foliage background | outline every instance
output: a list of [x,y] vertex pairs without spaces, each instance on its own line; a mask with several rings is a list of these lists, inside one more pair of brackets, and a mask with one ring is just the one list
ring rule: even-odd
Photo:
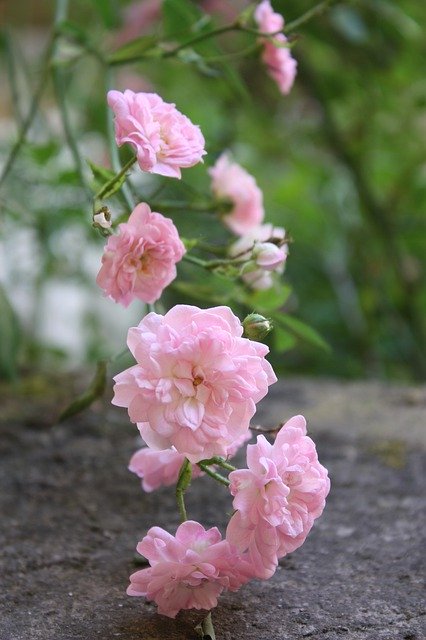
[[[291,95],[282,98],[255,55],[229,60],[226,67],[213,65],[213,70],[179,60],[139,63],[114,71],[114,87],[151,87],[201,126],[209,152],[207,167],[224,148],[231,148],[237,160],[253,173],[264,192],[267,220],[286,228],[294,240],[284,279],[294,289],[283,308],[315,328],[332,347],[328,352],[279,332],[275,336],[275,365],[280,371],[349,377],[372,376],[408,380],[426,377],[425,331],[426,295],[424,284],[426,229],[426,191],[425,130],[426,79],[424,75],[426,6],[416,0],[358,0],[340,3],[299,29],[293,52],[299,63],[299,73]],[[137,306],[125,313],[103,298],[93,282],[103,243],[90,226],[90,205],[67,147],[52,88],[49,84],[29,138],[0,193],[1,220],[0,361],[3,375],[12,375],[18,368],[92,361],[124,345],[125,328],[138,320],[142,309]],[[0,110],[0,161],[6,157],[28,107],[40,70],[41,54],[54,13],[54,3],[4,2],[0,3],[2,96]],[[62,92],[70,108],[71,121],[82,156],[107,164],[105,85],[96,60],[86,56],[67,64],[73,54],[71,45],[61,51]],[[70,3],[70,20],[99,48],[113,50],[126,3],[115,0],[76,0]],[[67,313],[55,323],[68,320],[79,306],[79,351],[72,340],[52,340],[48,306]],[[218,41],[219,52],[210,44],[195,49],[204,57],[242,49],[251,41],[244,35],[229,34]],[[308,0],[274,0],[273,5],[289,22],[316,4]],[[183,189],[209,190],[205,166],[185,171]],[[175,219],[184,236],[194,234],[193,214],[180,214]],[[175,21],[170,23],[155,24],[152,30],[180,37]],[[211,236],[211,218],[197,216],[198,234]],[[182,298],[182,291],[167,293],[167,304]],[[149,178],[139,184],[143,190],[155,189]],[[75,290],[84,291],[84,303],[75,297]],[[180,8],[200,4],[181,0]],[[203,272],[196,276],[202,284]]]

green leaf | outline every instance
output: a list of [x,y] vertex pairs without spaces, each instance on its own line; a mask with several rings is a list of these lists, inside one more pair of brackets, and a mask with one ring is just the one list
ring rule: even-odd
[[41,166],[46,164],[47,162],[58,154],[59,150],[59,146],[57,142],[52,140],[43,144],[26,144],[26,150],[32,160],[37,164]]
[[205,60],[202,55],[198,54],[194,49],[190,48],[185,48],[179,52],[177,57],[183,62],[187,64],[191,64],[195,66],[199,72],[208,77],[217,77],[223,74],[220,70],[208,64]]
[[114,64],[118,64],[138,59],[148,52],[154,49],[158,43],[158,36],[148,35],[146,36],[142,36],[125,44],[110,55],[108,59],[109,63]]
[[58,418],[58,422],[61,422],[79,413],[90,406],[95,400],[103,395],[106,387],[107,361],[103,360],[98,362],[95,375],[88,389],[63,410]]
[[113,0],[92,0],[92,2],[96,7],[105,27],[109,28],[113,28],[118,26],[119,20],[119,14],[118,3]]
[[96,182],[99,186],[103,185],[107,183],[113,179],[115,174],[112,170],[102,166],[94,163],[87,158],[86,161],[90,168],[92,172],[94,178]]
[[290,350],[296,345],[297,341],[296,337],[290,333],[286,330],[279,326],[275,326],[273,331],[274,345],[275,350],[279,353],[283,353]]
[[188,0],[164,0],[162,5],[163,15],[163,25],[164,35],[166,39],[172,39],[184,41],[188,39],[192,34],[203,31],[208,26],[210,22],[200,8]]
[[275,314],[273,317],[274,322],[292,333],[295,337],[327,352],[331,351],[329,344],[327,343],[317,331],[302,321],[292,316],[282,313],[280,314]]
[[17,367],[17,362],[20,344],[21,333],[17,316],[3,288],[0,285],[0,334],[1,338],[0,343],[0,378],[4,378],[10,380],[16,377]]
[[290,286],[286,285],[282,285],[269,289],[256,291],[246,294],[242,302],[248,307],[259,313],[269,313],[278,309],[283,306],[290,296],[292,290]]

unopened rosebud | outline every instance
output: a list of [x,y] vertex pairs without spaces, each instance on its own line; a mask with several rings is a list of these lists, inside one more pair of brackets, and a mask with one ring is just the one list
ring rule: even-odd
[[243,321],[244,337],[248,338],[252,340],[261,341],[266,337],[273,328],[272,322],[268,319],[259,314],[255,313],[250,313]]
[[269,271],[277,270],[282,265],[283,265],[287,257],[286,247],[278,247],[277,245],[270,242],[260,242],[255,244],[253,251],[253,256],[258,266]]
[[93,226],[99,228],[105,229],[109,229],[112,224],[111,219],[111,215],[107,207],[102,207],[97,213],[93,215]]

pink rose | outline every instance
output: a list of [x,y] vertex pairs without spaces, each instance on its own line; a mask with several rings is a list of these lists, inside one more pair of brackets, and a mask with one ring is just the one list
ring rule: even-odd
[[284,26],[284,20],[283,16],[273,11],[270,0],[263,0],[256,8],[254,15],[259,31],[263,33],[275,33],[283,30]]
[[[288,94],[293,86],[297,70],[297,62],[292,56],[290,50],[287,45],[287,39],[283,33],[279,33],[271,38],[259,38],[263,46],[262,60],[268,69],[270,75],[278,85],[279,89],[282,94]],[[270,0],[264,0],[258,6],[255,12],[254,16],[260,31],[264,33],[275,33],[283,29],[284,25],[284,18],[279,14],[274,12],[269,1]]]
[[139,165],[143,171],[154,173],[170,177],[181,178],[181,168],[191,167],[203,160],[202,156],[206,153],[204,149],[205,142],[199,127],[192,124],[188,118],[177,110],[174,104],[164,102],[161,97],[154,93],[137,93],[127,90],[122,93],[118,91],[108,91],[108,103],[115,115],[115,125],[116,143],[120,146],[127,142],[132,145],[136,153]]
[[[185,455],[178,453],[175,448],[159,451],[153,450],[147,447],[144,447],[135,452],[132,457],[129,464],[129,470],[142,479],[142,487],[146,492],[150,492],[162,486],[170,486],[177,483],[180,470],[185,459]],[[197,465],[192,465],[192,479],[200,476],[204,474]]]
[[231,161],[228,155],[222,154],[218,159],[215,165],[208,171],[212,178],[211,188],[216,198],[227,199],[232,202],[232,210],[223,217],[223,221],[236,235],[243,235],[262,222],[264,217],[263,198],[262,192],[257,185],[255,179],[244,169],[236,163]]
[[303,416],[295,416],[288,421],[279,432],[273,446],[262,435],[257,437],[257,444],[247,446],[247,459],[248,469],[236,470],[229,475],[231,492],[234,497],[233,506],[237,511],[231,519],[227,531],[227,539],[238,546],[241,552],[247,551],[253,566],[253,574],[262,578],[269,578],[273,573],[279,558],[296,549],[303,544],[316,518],[321,515],[330,486],[327,470],[319,463],[314,442],[306,435],[306,422]]
[[[177,452],[174,448],[159,451],[144,447],[134,453],[129,464],[129,470],[142,479],[142,487],[146,492],[150,492],[162,486],[167,486],[176,485],[180,470],[185,459],[184,455]],[[251,438],[251,433],[247,432],[230,445],[227,450],[227,457],[233,457],[244,443]],[[192,464],[192,479],[205,475],[196,464]]]
[[96,279],[97,283],[111,298],[127,307],[133,299],[137,298],[147,303],[152,303],[160,297],[163,289],[176,278],[176,263],[180,261],[185,252],[184,246],[172,221],[158,213],[152,212],[147,204],[142,203],[137,206],[130,216],[128,222],[119,225],[119,234],[110,236],[104,250],[101,268]]
[[164,316],[153,313],[146,315],[139,325],[129,330],[128,345],[138,364],[115,376],[113,404],[128,408],[130,419],[137,424],[143,439],[153,449],[161,450],[173,446],[193,463],[217,455],[226,456],[232,443],[247,433],[257,403],[266,395],[269,385],[276,381],[276,377],[265,357],[269,350],[265,345],[242,337],[243,328],[239,320],[227,306],[202,310],[194,306],[177,305]]
[[236,590],[248,580],[247,564],[241,558],[235,547],[225,540],[221,540],[221,534],[216,527],[206,530],[196,521],[186,521],[178,527],[175,538],[160,527],[152,527],[137,547],[138,552],[148,559],[151,567],[136,572],[130,576],[130,584],[126,592],[131,596],[144,596],[150,601],[155,601],[158,606],[158,612],[172,618],[182,609],[202,609],[209,610],[217,605],[218,597],[223,590]]
[[273,287],[273,273],[281,274],[284,270],[285,263],[288,255],[288,248],[286,242],[285,230],[268,223],[251,229],[248,233],[231,245],[229,252],[230,257],[236,257],[247,260],[242,273],[242,280],[253,289],[261,290]]

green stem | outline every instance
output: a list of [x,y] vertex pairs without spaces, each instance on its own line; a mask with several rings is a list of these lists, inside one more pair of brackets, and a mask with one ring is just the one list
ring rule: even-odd
[[[83,163],[71,123],[65,98],[66,85],[62,71],[57,66],[53,66],[52,73],[53,84],[56,98],[59,108],[66,140],[72,156],[80,182],[89,200],[92,198],[91,192],[84,173]],[[59,28],[60,24],[66,20],[68,16],[68,0],[57,0],[56,4],[54,22],[55,33],[60,33]]]
[[205,213],[216,213],[218,210],[218,204],[216,203],[207,204],[203,203],[192,203],[176,201],[162,201],[158,202],[150,202],[149,204],[152,210],[164,212],[169,211],[187,211]]
[[177,484],[176,489],[176,497],[179,509],[181,520],[184,523],[187,519],[187,514],[184,499],[184,494],[186,490],[190,484],[191,480],[192,472],[191,464],[188,459],[185,459],[180,470]]
[[[244,26],[237,21],[233,23],[213,30],[206,33],[202,33],[171,49],[163,51],[155,57],[165,59],[174,57],[182,50],[223,34],[236,31],[248,33],[263,38],[271,38],[282,32],[280,31],[269,33],[263,32]],[[119,60],[109,58],[106,63],[110,66],[114,66],[133,63],[144,59],[153,58],[149,53],[146,55],[139,55],[125,59]]]
[[186,262],[191,262],[208,270],[212,270],[218,267],[223,266],[236,266],[244,264],[248,260],[237,258],[238,259],[233,258],[227,259],[221,259],[206,261],[199,258],[190,254],[185,254],[182,259],[188,261]]
[[5,32],[3,37],[4,37],[6,63],[7,72],[11,93],[14,114],[19,128],[23,123],[23,117],[21,113],[19,94],[17,79],[18,75],[15,52],[13,43],[9,33]]
[[209,466],[213,465],[217,465],[229,471],[233,471],[237,470],[237,468],[229,463],[223,458],[219,456],[213,456],[213,457],[209,459],[203,460],[201,462]]
[[55,95],[61,116],[63,128],[68,146],[74,161],[75,167],[81,184],[90,202],[92,198],[92,193],[85,177],[82,158],[80,154],[75,136],[71,124],[65,98],[66,84],[62,72],[56,67],[52,69],[52,76]]
[[101,200],[110,190],[126,173],[135,163],[137,159],[136,154],[130,158],[117,174],[102,187],[95,196],[93,200]]
[[309,21],[314,18],[326,12],[332,5],[336,4],[342,0],[324,0],[324,1],[315,6],[306,12],[301,16],[293,21],[289,23],[284,28],[284,33],[287,34],[295,30]]
[[201,469],[208,475],[220,483],[226,486],[230,486],[230,481],[226,478],[225,478],[220,474],[216,472],[209,467],[208,463],[202,461],[196,464]]
[[33,95],[29,111],[19,131],[17,140],[13,146],[6,161],[2,172],[0,176],[0,186],[2,185],[13,166],[20,150],[26,139],[27,134],[31,126],[38,109],[40,100],[45,89],[47,80],[49,76],[51,56],[52,56],[55,40],[55,34],[53,33],[50,38],[44,54],[42,69],[39,82]]

